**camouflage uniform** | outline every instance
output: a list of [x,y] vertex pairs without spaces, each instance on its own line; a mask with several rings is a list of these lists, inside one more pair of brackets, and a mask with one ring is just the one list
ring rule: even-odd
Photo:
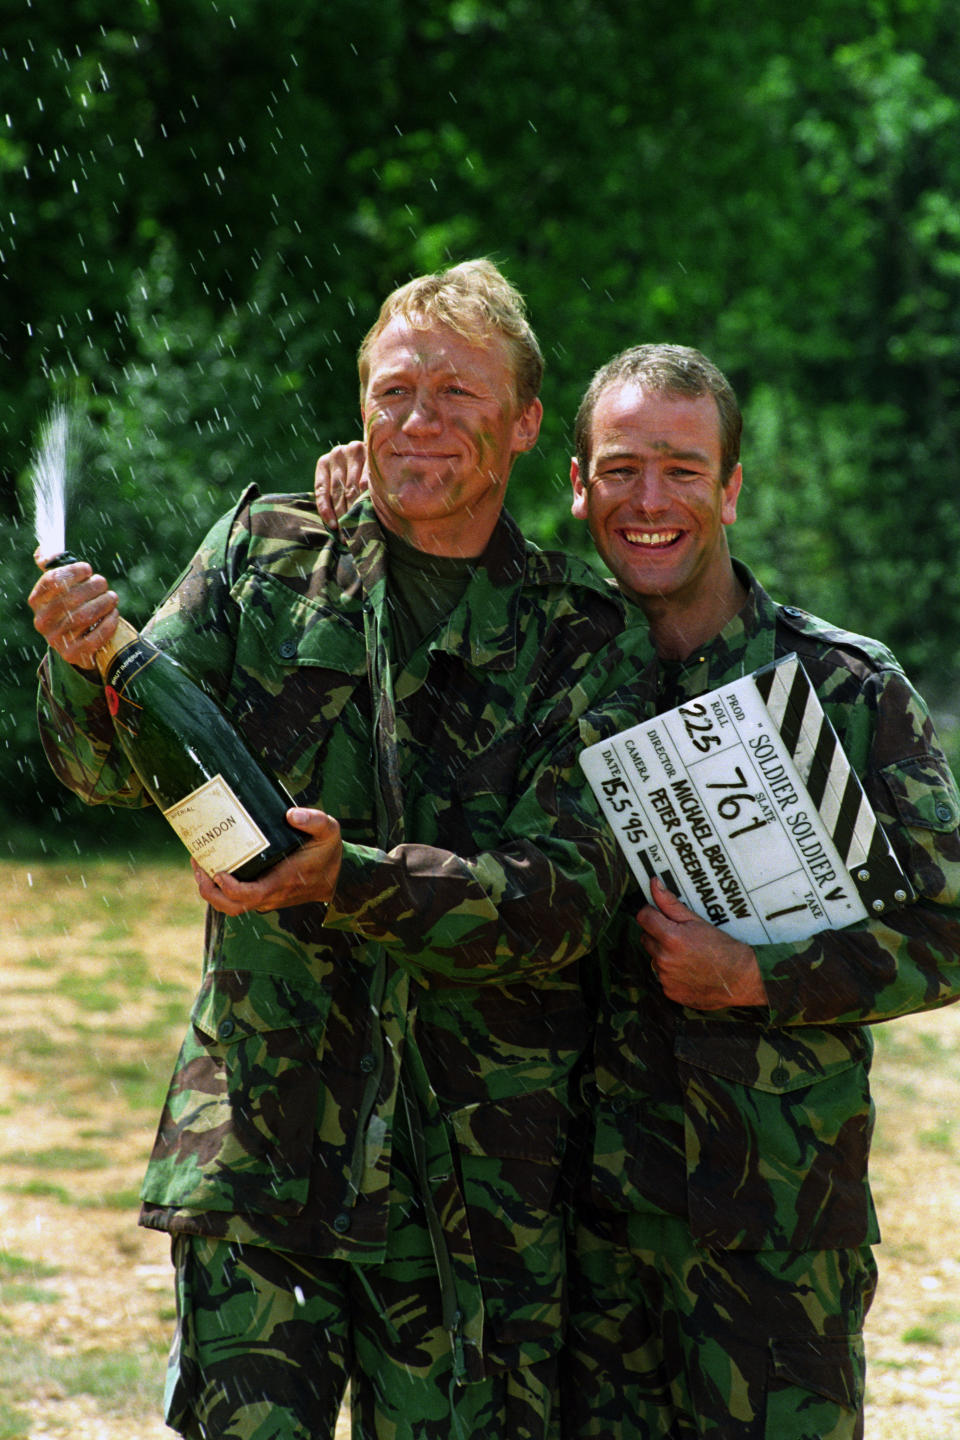
[[880,1238],[866,1170],[873,1116],[868,1079],[873,1044],[869,1023],[949,1003],[960,993],[960,798],[922,701],[888,651],[873,640],[835,629],[800,610],[774,604],[743,567],[736,567],[750,594],[742,610],[720,635],[681,664],[661,661],[636,631],[635,675],[621,722],[629,723],[637,686],[656,696],[655,710],[664,711],[794,651],[798,653],[920,898],[904,910],[800,942],[757,946],[769,1006],[703,1014],[667,1001],[642,951],[629,897],[620,920],[601,943],[603,980],[596,1043],[594,1160],[581,1190],[566,1404],[570,1435],[712,1437],[716,1440],[836,1440],[861,1434],[864,1365],[861,1327],[876,1284],[871,1245]]
[[[354,1374],[354,1414],[383,1410],[380,1433],[426,1437],[497,1427],[497,1405],[515,1435],[546,1435],[565,1298],[561,1180],[587,1023],[576,960],[592,948],[625,887],[625,870],[576,765],[578,715],[595,701],[602,671],[589,662],[623,626],[622,604],[584,565],[528,546],[504,515],[457,608],[402,665],[393,664],[382,533],[369,502],[357,504],[332,537],[317,519],[312,496],[248,497],[214,528],[146,631],[218,698],[300,805],[323,807],[342,824],[344,859],[333,902],[232,918],[208,911],[203,977],[144,1181],[142,1224],[174,1234],[182,1312],[167,1411],[183,1432],[255,1437],[327,1434],[347,1370],[367,1360],[375,1385]],[[89,801],[140,804],[144,797],[116,745],[99,688],[53,656],[45,662],[40,723],[51,762],[63,781]],[[274,1353],[288,1368],[289,1424],[249,1393],[229,1419],[222,1388],[239,1375],[247,1390]],[[195,1360],[205,1343],[225,1356],[198,1397]],[[334,1397],[323,1414],[297,1415],[296,1387]],[[409,1392],[392,1397],[390,1365]]]

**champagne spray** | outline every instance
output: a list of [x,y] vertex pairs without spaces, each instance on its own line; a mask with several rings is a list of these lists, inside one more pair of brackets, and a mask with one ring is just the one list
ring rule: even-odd
[[[118,743],[147,792],[198,863],[210,874],[225,869],[245,881],[253,878],[304,843],[306,836],[286,823],[286,811],[293,802],[280,783],[251,752],[227,715],[178,663],[120,618],[114,635],[95,653]],[[34,500],[38,563],[43,570],[69,564],[76,558],[66,551],[66,495],[75,441],[69,412],[57,405],[43,427],[34,467]]]
[[65,404],[56,404],[43,424],[33,466],[33,489],[35,532],[38,556],[44,569],[54,560],[65,563],[66,500],[69,463],[75,449],[75,435],[70,413]]

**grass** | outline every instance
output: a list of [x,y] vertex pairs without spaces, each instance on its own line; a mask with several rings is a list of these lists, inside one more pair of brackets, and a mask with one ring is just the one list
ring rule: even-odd
[[39,1282],[53,1278],[59,1273],[59,1268],[29,1258],[0,1251],[0,1312],[6,1314],[9,1307],[20,1303],[49,1304],[58,1302],[59,1296],[54,1290],[43,1288]]
[[80,1355],[62,1357],[55,1361],[53,1374],[67,1395],[87,1394],[96,1399],[106,1408],[114,1408],[136,1412],[158,1403],[156,1362],[165,1358],[166,1350],[159,1349],[149,1354],[118,1354],[114,1352],[85,1352]]
[[12,1440],[30,1434],[24,1426],[28,1414],[19,1407],[27,1405],[38,1388],[62,1396],[90,1396],[103,1410],[133,1414],[155,1411],[159,1408],[158,1373],[161,1377],[165,1352],[160,1347],[147,1353],[122,1353],[93,1350],[73,1354],[57,1353],[41,1343],[29,1342],[8,1336],[0,1339],[0,1436]]
[[[61,846],[59,855],[32,850],[25,863],[0,867],[0,943],[4,1004],[0,1012],[0,1143],[5,1249],[0,1250],[0,1440],[25,1440],[38,1433],[67,1440],[96,1415],[94,1434],[135,1438],[161,1431],[162,1376],[174,1318],[167,1247],[136,1229],[139,1184],[200,971],[202,914],[180,847],[168,845],[96,859]],[[147,1285],[139,1278],[144,1256],[164,1261]],[[9,1216],[28,1217],[15,1242],[9,1238]]]
[[17,1155],[0,1156],[0,1165],[15,1164],[27,1165],[40,1170],[71,1171],[78,1172],[103,1169],[109,1167],[110,1161],[103,1153],[66,1147],[53,1147],[45,1150],[32,1151]]
[[0,1281],[28,1276],[33,1279],[50,1278],[58,1274],[58,1267],[48,1265],[43,1262],[4,1251],[0,1251]]
[[926,1147],[938,1150],[947,1153],[952,1153],[954,1146],[954,1128],[951,1119],[941,1121],[935,1128],[918,1132],[918,1143]]
[[0,1440],[29,1440],[30,1428],[30,1417],[28,1412],[10,1404],[6,1399],[0,1398]]
[[902,1338],[904,1344],[924,1346],[939,1346],[944,1342],[941,1334],[927,1326],[919,1325],[911,1327],[903,1333]]
[[29,1181],[21,1184],[13,1183],[4,1184],[3,1189],[6,1194],[16,1195],[31,1196],[38,1199],[42,1198],[55,1200],[64,1205],[70,1205],[74,1202],[73,1193],[64,1186],[50,1182],[40,1181]]
[[19,1303],[42,1304],[55,1304],[61,1300],[61,1296],[56,1292],[42,1289],[34,1285],[15,1283],[0,1283],[0,1304],[5,1308]]

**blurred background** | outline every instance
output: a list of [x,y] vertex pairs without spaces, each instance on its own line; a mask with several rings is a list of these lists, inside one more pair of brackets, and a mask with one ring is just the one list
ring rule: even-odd
[[115,582],[131,620],[142,621],[179,572],[210,522],[253,481],[265,491],[309,489],[318,452],[359,432],[355,350],[386,292],[412,275],[479,254],[493,255],[525,295],[548,361],[539,449],[516,467],[509,506],[536,542],[591,552],[568,510],[569,432],[580,395],[594,368],[625,345],[657,339],[700,346],[731,377],[745,409],[744,490],[733,546],[777,596],[887,641],[927,696],[955,761],[960,700],[960,513],[960,354],[960,26],[941,0],[766,0],[415,0],[47,0],[1,0],[0,19],[0,807],[10,852],[33,830],[94,823],[51,777],[36,740],[32,695],[40,648],[23,600],[35,577],[28,478],[41,423],[56,399],[78,404],[88,421],[84,456],[68,506],[67,543]]

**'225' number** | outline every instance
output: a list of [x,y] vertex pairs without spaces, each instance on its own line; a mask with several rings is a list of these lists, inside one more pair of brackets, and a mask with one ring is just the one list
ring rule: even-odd
[[699,701],[679,708],[679,713],[683,719],[684,726],[694,748],[702,753],[706,753],[711,747],[722,744],[720,735],[714,732],[713,724],[706,706]]

